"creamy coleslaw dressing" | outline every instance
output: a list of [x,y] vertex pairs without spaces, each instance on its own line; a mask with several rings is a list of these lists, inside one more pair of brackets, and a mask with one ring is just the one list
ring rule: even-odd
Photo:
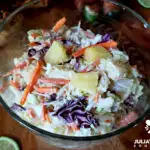
[[[112,131],[113,125],[115,122],[115,116],[111,109],[115,107],[116,113],[120,108],[120,104],[131,95],[135,95],[133,97],[136,102],[143,93],[142,91],[143,87],[140,83],[139,79],[141,76],[136,69],[131,67],[129,63],[129,58],[125,52],[121,51],[117,48],[108,48],[108,50],[112,56],[108,58],[104,58],[100,59],[100,64],[93,68],[92,63],[87,62],[82,56],[78,58],[74,58],[71,56],[69,56],[69,62],[64,62],[64,64],[56,64],[56,65],[48,63],[44,66],[42,68],[41,76],[47,78],[59,79],[72,80],[74,73],[78,73],[84,69],[88,66],[91,70],[91,72],[97,72],[99,77],[97,83],[96,92],[100,93],[98,100],[94,101],[96,93],[90,93],[86,90],[74,87],[71,82],[65,85],[59,85],[52,83],[47,83],[41,82],[42,78],[39,78],[37,84],[41,87],[50,87],[54,86],[58,88],[56,95],[55,100],[50,100],[51,94],[47,92],[48,93],[41,93],[37,92],[35,86],[32,92],[28,94],[26,102],[23,106],[27,110],[32,108],[35,114],[36,114],[36,118],[32,118],[31,116],[27,114],[27,111],[21,111],[13,110],[24,119],[40,128],[41,128],[50,132],[67,135],[80,136],[90,136],[100,134],[104,134]],[[41,29],[28,31],[28,38],[29,42],[40,42],[41,44],[33,47],[29,47],[29,49],[34,48],[38,53],[43,47],[45,41],[51,44],[50,40],[55,40],[59,37],[59,41],[62,45],[64,37],[69,44],[63,44],[67,46],[73,45],[76,51],[80,48],[82,48],[96,44],[102,42],[103,35],[95,34],[89,30],[83,30],[79,24],[77,27],[73,27],[69,28],[65,26],[60,32],[56,33],[50,30],[44,31]],[[90,127],[84,126],[80,127],[76,130],[70,131],[70,126],[77,124],[77,120],[71,123],[67,122],[64,116],[54,115],[58,110],[68,104],[68,102],[73,100],[76,101],[76,99],[80,101],[81,96],[85,98],[87,104],[85,108],[84,112],[90,112],[95,111],[93,115],[98,121],[99,126],[95,126],[91,122]],[[25,86],[30,83],[31,77],[33,73],[37,60],[41,58],[40,54],[33,56],[35,60],[31,63],[30,63],[22,69],[17,70],[10,78],[10,81],[12,77],[14,82],[17,81],[22,88],[19,90],[12,86],[9,86],[7,90],[3,93],[1,95],[10,108],[14,103],[20,104],[20,100],[23,94]],[[50,118],[50,124],[47,120],[43,121],[42,118],[43,105],[47,108],[53,105],[53,110],[48,112],[47,114]],[[21,58],[14,58],[14,64],[17,65],[27,60],[28,56],[26,51]],[[31,37],[34,32],[40,35],[36,38]],[[41,97],[44,97],[45,102],[43,104],[41,101]],[[79,65],[78,68],[74,68],[75,64]],[[21,77],[17,77],[16,74],[20,74]],[[90,33],[90,37],[86,36]],[[86,82],[89,82],[88,77]],[[79,64],[76,62],[79,61]]]

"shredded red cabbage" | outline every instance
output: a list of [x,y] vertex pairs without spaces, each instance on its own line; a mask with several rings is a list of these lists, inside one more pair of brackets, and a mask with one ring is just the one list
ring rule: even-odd
[[38,51],[41,58],[42,57],[47,53],[45,52],[47,52],[49,47],[47,46],[45,47],[42,48],[42,49]]
[[78,71],[80,66],[80,62],[79,59],[76,59],[76,64],[75,62],[74,68],[77,72]]
[[68,46],[72,46],[74,44],[69,40],[67,40],[63,39],[62,41],[64,45]]
[[33,57],[36,53],[36,49],[32,48],[28,50],[28,57]]
[[87,32],[89,31],[84,31],[84,32],[87,37],[92,39],[95,38],[95,35],[91,33]]
[[71,100],[67,102],[67,103],[57,110],[55,114],[53,115],[57,115],[58,118],[66,120],[66,122],[70,123],[75,122],[77,122],[78,127],[90,128],[90,127],[92,123],[95,127],[99,126],[98,120],[95,118],[94,117],[92,113],[85,110],[86,102],[84,97],[84,101],[82,96],[82,100]]
[[32,57],[36,55],[37,54],[40,56],[38,57],[43,57],[45,55],[49,48],[49,46],[46,46],[41,49],[37,51],[35,48],[32,48],[28,50],[28,57]]
[[124,103],[125,105],[133,108],[135,105],[136,104],[134,99],[134,95],[132,93],[131,96],[130,94],[128,98],[124,100]]
[[105,34],[102,38],[102,42],[106,42],[110,40],[110,34]]
[[58,94],[55,93],[51,94],[48,100],[48,102],[55,101],[57,96],[57,95]]
[[15,103],[11,106],[11,108],[12,110],[17,111],[25,111],[27,109],[23,107],[22,106]]

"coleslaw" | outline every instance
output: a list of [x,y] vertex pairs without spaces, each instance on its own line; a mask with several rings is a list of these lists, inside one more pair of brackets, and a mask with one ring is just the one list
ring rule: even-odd
[[[51,132],[64,135],[81,136],[88,136],[105,134],[120,126],[116,117],[123,108],[122,105],[127,105],[129,110],[132,114],[135,106],[143,92],[142,93],[143,87],[141,81],[142,76],[135,67],[132,67],[129,63],[129,58],[127,54],[117,48],[117,43],[111,39],[109,34],[104,35],[96,34],[89,30],[85,30],[81,28],[81,21],[77,26],[69,27],[65,25],[66,19],[62,17],[51,30],[39,29],[34,29],[27,32],[28,40],[27,51],[19,58],[14,58],[14,62],[15,68],[2,77],[9,77],[9,88],[13,94],[13,101],[11,104],[11,109],[24,119],[38,127]],[[123,124],[121,119],[118,121]]]

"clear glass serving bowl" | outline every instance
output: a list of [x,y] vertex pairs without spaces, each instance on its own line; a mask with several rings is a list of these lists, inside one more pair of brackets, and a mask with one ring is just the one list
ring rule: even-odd
[[[109,2],[115,6],[117,11],[114,13],[108,12],[108,8],[101,8],[99,17],[97,21],[93,23],[89,23],[84,20],[82,10],[80,12],[76,9],[71,1],[55,1],[49,4],[49,6],[44,8],[36,8],[38,0],[33,0],[33,1],[22,6],[9,15],[1,24],[0,27],[0,74],[6,73],[8,71],[13,67],[13,58],[21,56],[26,49],[27,40],[26,39],[26,31],[33,29],[39,28],[50,29],[54,24],[59,19],[64,16],[67,18],[67,23],[69,26],[77,24],[81,19],[83,28],[88,28],[97,33],[103,34],[106,33],[110,33],[113,39],[119,42],[119,48],[124,50],[129,54],[130,60],[131,65],[136,65],[140,72],[145,76],[144,83],[146,88],[144,90],[144,94],[136,106],[135,110],[140,116],[133,122],[125,126],[103,135],[92,136],[86,137],[79,137],[67,136],[51,133],[47,131],[40,129],[26,121],[21,118],[16,114],[9,108],[10,102],[7,98],[4,99],[0,98],[0,102],[11,116],[17,121],[28,129],[41,137],[50,144],[60,147],[69,148],[79,148],[88,147],[94,144],[96,144],[107,138],[110,138],[114,136],[122,133],[130,128],[132,128],[145,118],[149,114],[150,110],[149,82],[150,72],[150,43],[150,25],[138,14],[129,8],[119,3],[111,1]],[[104,1],[99,5],[103,6]]]

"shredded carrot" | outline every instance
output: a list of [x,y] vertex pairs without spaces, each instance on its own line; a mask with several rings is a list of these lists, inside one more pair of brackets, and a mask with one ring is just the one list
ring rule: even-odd
[[30,64],[34,59],[35,61],[35,58],[34,58],[30,57],[28,59]]
[[55,27],[54,25],[53,29],[56,33],[65,23],[66,21],[66,18],[64,16],[63,18],[56,22]]
[[22,62],[24,63],[19,64],[13,69],[7,73],[3,75],[2,76],[2,77],[6,77],[14,73],[16,70],[21,69],[22,69],[28,65],[28,63],[26,62]]
[[41,98],[42,102],[42,120],[45,121],[46,119],[47,110],[45,105],[44,104],[44,97]]
[[36,113],[35,112],[32,108],[28,108],[27,112],[30,117],[32,118],[36,118]]
[[78,131],[79,129],[75,123],[72,123],[67,126],[70,133]]
[[92,70],[94,69],[89,70],[89,66],[92,65],[93,67],[97,67],[95,66],[99,65],[100,61],[99,57],[98,59],[96,59],[93,63],[86,67],[81,71],[79,72],[83,73],[90,72]]
[[112,40],[111,41],[107,41],[109,42],[95,44],[84,48],[82,48],[73,53],[72,56],[76,58],[77,57],[79,57],[83,55],[86,49],[94,46],[101,46],[105,48],[117,47],[115,46],[117,46],[117,42],[116,42]]
[[69,80],[68,80],[60,78],[41,78],[40,81],[46,83],[50,83],[54,84],[63,85],[67,84],[71,81]]
[[44,97],[42,97],[42,120],[45,121],[47,120],[50,124],[51,122],[51,120],[48,114],[48,110],[44,104]]
[[105,48],[117,47],[115,46],[117,46],[117,42],[116,42],[112,40],[110,41],[108,41],[104,43],[102,43],[96,44]]
[[78,50],[72,54],[73,58],[74,56],[75,58],[83,55],[86,49],[87,48],[89,48],[87,47],[85,48],[83,48]]
[[47,121],[50,123],[52,123],[52,121],[49,115],[47,114],[49,113],[46,113],[46,117],[45,115]]
[[34,38],[38,38],[36,37],[42,36],[38,33],[33,33],[30,35]]
[[45,121],[46,119],[46,113],[47,115],[46,106],[44,105],[42,105],[42,120]]
[[44,42],[45,47],[46,46],[50,46],[50,43],[46,42]]
[[111,120],[105,120],[105,123],[111,123],[113,121]]
[[72,133],[73,132],[71,126],[67,125],[68,132],[67,130],[68,133]]
[[94,67],[95,67],[100,64],[100,58],[99,58],[95,60],[91,65]]
[[75,132],[79,130],[79,129],[76,124],[72,123],[70,126],[73,132],[74,131]]
[[42,67],[42,65],[41,61],[38,61],[32,76],[31,79],[30,83],[28,84],[24,91],[23,96],[20,102],[21,105],[24,105],[26,101],[28,94],[32,91],[34,86],[37,82],[37,81],[39,78]]
[[35,87],[35,90],[40,93],[49,93],[54,94],[52,93],[57,93],[58,89],[59,88],[54,87],[50,86],[52,87]]
[[86,67],[82,70],[79,72],[84,73],[91,71],[89,69],[89,66]]
[[27,45],[33,47],[33,46],[37,46],[40,45],[36,42],[31,42]]
[[11,80],[10,82],[11,83],[9,84],[17,89],[21,88],[20,87],[19,83],[17,82],[15,82]]
[[99,99],[100,92],[98,92],[94,98],[94,102],[97,103]]

